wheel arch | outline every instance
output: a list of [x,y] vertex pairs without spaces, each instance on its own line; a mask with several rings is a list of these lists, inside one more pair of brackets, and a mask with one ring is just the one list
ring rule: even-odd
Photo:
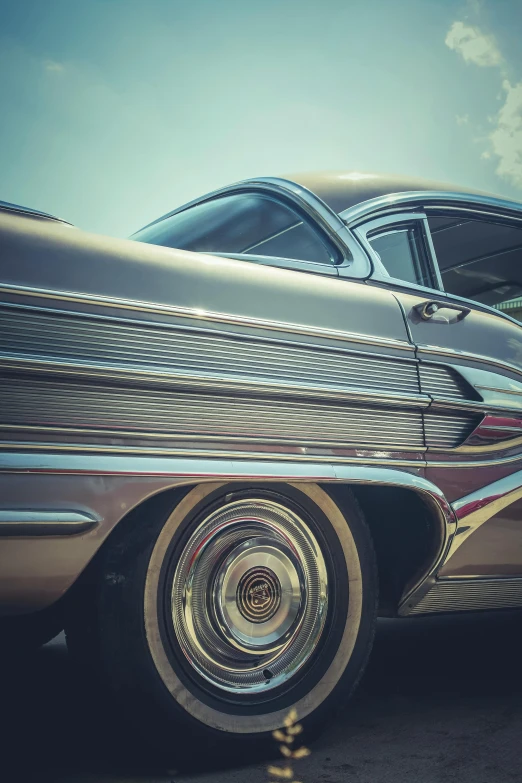
[[[55,510],[80,511],[96,521],[91,529],[75,536],[69,530],[34,533],[27,529],[19,536],[3,537],[3,558],[11,570],[31,572],[32,582],[18,580],[14,591],[9,581],[9,590],[0,596],[9,613],[22,614],[45,608],[70,592],[75,583],[92,569],[98,552],[131,516],[145,509],[155,514],[174,506],[191,486],[211,482],[232,482],[314,484],[327,489],[341,504],[343,487],[351,487],[356,494],[376,538],[383,534],[383,527],[393,532],[398,541],[417,534],[418,509],[430,515],[429,533],[432,549],[425,557],[415,548],[415,563],[424,574],[413,574],[413,581],[403,584],[406,592],[427,576],[434,572],[455,529],[454,514],[440,489],[420,475],[421,467],[405,469],[399,464],[386,466],[368,464],[263,460],[259,461],[173,457],[127,457],[123,459],[114,456],[54,454],[44,456],[23,452],[3,454],[0,478],[5,509],[27,507],[27,498],[31,497],[31,517],[44,510],[47,517]],[[389,497],[388,507],[381,513],[374,498],[378,494]],[[389,506],[403,511],[390,517]],[[50,487],[57,502],[49,504]]]
[[[347,492],[353,492],[370,530],[376,551],[380,588],[380,613],[387,616],[397,614],[399,606],[423,593],[423,587],[434,576],[448,549],[455,531],[455,523],[453,511],[441,491],[433,484],[420,477],[404,471],[363,468],[345,471],[335,479],[313,481],[289,474],[283,478],[236,475],[222,476],[219,480],[235,484],[249,481],[258,486],[277,483],[297,486],[314,484],[327,492],[342,512],[347,500]],[[100,546],[100,551],[108,545],[113,535],[128,519],[146,514],[167,514],[196,486],[213,482],[218,477],[205,478],[193,476],[180,483],[158,489],[128,510],[113,528]],[[87,574],[96,562],[96,555],[83,572]]]
[[350,490],[358,502],[371,534],[376,555],[379,580],[379,613],[383,616],[397,616],[399,606],[421,589],[423,584],[433,576],[450,543],[454,530],[449,511],[429,494],[399,485],[379,484],[338,484],[322,485],[342,510],[346,491]]

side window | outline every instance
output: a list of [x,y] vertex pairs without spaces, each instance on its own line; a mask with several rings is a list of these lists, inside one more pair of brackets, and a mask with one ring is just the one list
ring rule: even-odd
[[432,286],[432,281],[429,263],[420,225],[413,223],[376,233],[368,236],[368,240],[373,249],[378,255],[383,265],[390,277],[425,286]]
[[522,294],[522,226],[505,222],[439,215],[429,218],[430,230],[440,272],[445,290],[449,293],[491,306],[495,306]]
[[290,207],[264,194],[246,193],[220,197],[194,206],[143,229],[132,237],[138,241],[199,252],[228,253],[293,259],[331,265],[338,261],[338,252],[328,241],[319,228],[315,227]]
[[369,244],[373,252],[376,277],[388,276],[394,279],[426,287],[439,288],[431,262],[431,255],[425,214],[396,215],[393,219],[378,219],[363,225],[355,230],[359,237]]

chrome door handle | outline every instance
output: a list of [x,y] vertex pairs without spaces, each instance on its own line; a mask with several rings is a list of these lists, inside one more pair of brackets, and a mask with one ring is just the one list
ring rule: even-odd
[[423,321],[431,320],[438,323],[449,323],[461,321],[471,312],[470,308],[436,300],[427,300],[417,305],[413,308]]

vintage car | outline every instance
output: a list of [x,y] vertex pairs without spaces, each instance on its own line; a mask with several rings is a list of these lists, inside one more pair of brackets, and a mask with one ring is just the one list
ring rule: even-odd
[[6,204],[0,208],[1,427],[0,480],[0,600],[2,647],[41,642],[65,626],[72,657],[118,694],[118,705],[167,747],[173,744],[173,731],[205,739],[207,749],[269,737],[292,709],[312,735],[357,684],[369,655],[377,614],[412,618],[432,613],[522,607],[522,326],[496,306],[522,294],[522,204],[422,181],[343,172],[244,181],[195,200],[148,225],[127,240],[91,235],[45,214]]

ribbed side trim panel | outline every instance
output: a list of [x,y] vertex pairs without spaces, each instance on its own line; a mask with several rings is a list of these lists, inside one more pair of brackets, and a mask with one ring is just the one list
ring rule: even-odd
[[324,443],[336,445],[371,445],[404,448],[423,448],[422,411],[381,409],[358,406],[323,403],[305,403],[292,400],[268,400],[263,398],[204,394],[197,392],[186,393],[175,390],[137,389],[85,382],[81,384],[62,379],[36,378],[6,377],[0,383],[0,424],[12,427],[31,425],[43,428],[41,432],[58,428],[73,428],[136,437],[139,433],[156,434],[162,437],[169,435],[221,436],[244,439],[306,443]]
[[415,607],[409,610],[407,614],[413,615],[437,612],[469,611],[483,609],[493,609],[522,607],[522,578],[499,579],[450,580],[436,582],[431,589]]
[[442,414],[428,413],[424,414],[424,418],[426,437],[426,445],[431,448],[448,449],[454,448],[460,445],[466,440],[476,427],[483,417],[471,414],[456,412]]
[[[349,394],[359,391],[403,396],[419,394],[418,363],[322,346],[298,346],[284,341],[213,333],[210,329],[189,329],[173,325],[153,325],[12,307],[0,307],[0,361],[27,360],[27,365],[17,378],[10,371],[0,382],[0,426],[9,427],[39,426],[44,431],[71,428],[135,437],[139,435],[222,437],[272,442],[319,443],[347,446],[385,447],[397,450],[432,448],[451,449],[461,445],[477,425],[479,417],[456,410],[441,414],[424,413],[420,411],[389,402],[327,402],[332,390]],[[423,392],[463,398],[467,383],[443,365],[421,365]],[[261,397],[254,383],[284,384],[286,400],[278,399],[276,390]],[[222,385],[215,395],[193,383],[191,392],[186,386],[194,377]],[[91,367],[112,374],[106,383],[88,377]],[[41,363],[39,373],[31,373],[31,362],[49,362],[56,374],[54,378]],[[142,372],[139,388],[131,376],[133,369]],[[314,402],[298,401],[313,388]],[[165,386],[172,382],[172,389],[158,388],[159,380]]]
[[359,388],[372,391],[419,394],[419,383],[416,362],[369,356],[341,350],[296,346],[235,335],[225,336],[178,327],[137,325],[121,322],[11,308],[0,309],[0,356],[66,360],[79,364],[96,362],[112,369],[139,369],[164,373],[211,374],[223,379],[277,381],[297,386],[304,383],[327,389]]
[[457,372],[451,368],[445,367],[441,365],[435,365],[426,364],[421,362],[419,368],[421,387],[422,391],[435,397],[476,400],[477,396],[475,392],[463,377]]

